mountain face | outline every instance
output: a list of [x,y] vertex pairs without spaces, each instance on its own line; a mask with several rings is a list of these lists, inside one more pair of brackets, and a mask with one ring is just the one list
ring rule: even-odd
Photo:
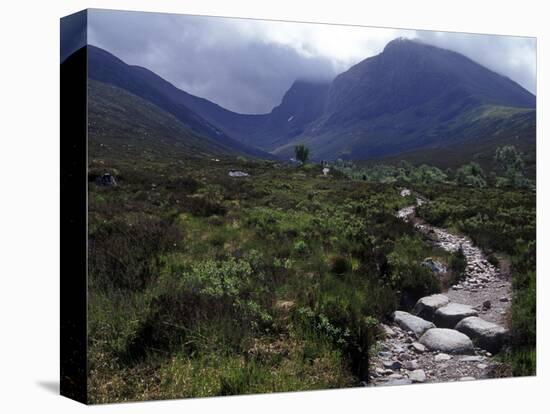
[[177,118],[149,102],[120,88],[94,80],[88,79],[88,142],[90,153],[95,157],[105,159],[113,158],[119,160],[123,158],[138,159],[144,155],[148,158],[172,156],[176,158],[210,157],[227,155],[232,156],[239,155],[237,151],[211,139],[197,134],[180,122]]
[[195,135],[204,137],[217,143],[219,147],[229,148],[236,152],[253,156],[267,158],[271,157],[270,155],[233,139],[214,125],[210,123],[203,117],[185,105],[188,94],[182,91],[152,72],[142,67],[128,65],[105,50],[89,45],[88,50],[88,77],[93,80],[110,85],[136,96],[154,105],[161,110],[176,118],[181,124]]
[[285,94],[280,104],[267,114],[253,115],[239,114],[225,109],[205,99],[196,97],[190,94],[182,95],[182,102],[217,127],[239,142],[268,151],[283,145],[304,132],[309,124],[323,114],[329,84],[304,81],[296,81]]
[[535,97],[516,83],[480,65],[458,53],[410,40],[396,39],[388,44],[381,54],[366,59],[339,75],[330,83],[296,81],[285,94],[280,104],[267,114],[255,115],[237,114],[207,100],[182,91],[146,69],[127,65],[106,51],[89,46],[89,74],[91,78],[127,91],[155,105],[172,115],[199,135],[205,136],[227,147],[258,156],[266,156],[266,152],[285,158],[292,157],[295,145],[302,142],[308,146],[314,159],[374,159],[412,152],[457,148],[466,143],[472,148],[488,141],[497,146],[500,141],[510,141],[521,137],[534,146]]
[[[491,71],[460,54],[410,40],[398,39],[389,43],[381,54],[363,61],[336,77],[329,87],[323,115],[299,138],[321,157],[332,158],[336,155],[345,158],[365,159],[381,157],[423,148],[445,147],[465,140],[486,138],[491,128],[476,131],[476,124],[484,114],[496,108],[516,108],[511,112],[506,110],[507,116],[521,114],[535,107],[535,97],[516,83]],[[275,153],[288,154],[297,140],[284,146],[273,149]],[[493,116],[492,121],[495,125],[502,120]],[[534,110],[531,115],[534,121]]]
[[514,82],[489,70],[460,54],[409,40],[398,39],[389,43],[381,54],[364,60],[336,78],[331,85],[326,106],[326,126],[352,120],[361,120],[370,119],[385,115],[395,115],[410,108],[426,108],[426,116],[431,102],[437,101],[441,106],[432,109],[431,113],[437,114],[442,121],[453,116],[449,107],[466,107],[481,103],[505,106],[532,108],[535,104],[534,96]]

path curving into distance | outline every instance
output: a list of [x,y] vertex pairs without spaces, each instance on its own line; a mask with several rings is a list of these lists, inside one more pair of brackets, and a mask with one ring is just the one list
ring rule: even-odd
[[[464,278],[445,292],[420,299],[411,312],[396,311],[393,316],[393,322],[390,326],[384,325],[385,339],[379,342],[377,355],[372,358],[369,379],[369,386],[392,385],[431,382],[461,381],[485,378],[499,365],[493,358],[507,341],[508,331],[504,328],[511,304],[511,285],[508,277],[487,261],[485,254],[466,236],[453,234],[445,229],[432,226],[415,217],[415,208],[426,201],[419,197],[414,205],[399,210],[396,215],[429,237],[435,244],[452,253],[461,247],[467,260],[467,266]],[[410,191],[405,189],[400,194],[409,195]]]

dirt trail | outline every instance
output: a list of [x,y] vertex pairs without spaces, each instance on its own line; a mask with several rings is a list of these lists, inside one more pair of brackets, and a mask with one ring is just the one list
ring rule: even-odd
[[[386,331],[386,339],[379,343],[379,351],[371,362],[371,372],[368,385],[396,385],[413,383],[468,380],[485,378],[500,365],[493,359],[491,353],[477,346],[469,352],[447,353],[422,345],[419,341],[420,336],[407,329],[403,329],[403,324],[396,322],[390,326],[383,326]],[[435,244],[448,251],[454,252],[461,247],[467,260],[467,268],[463,279],[443,293],[454,304],[466,305],[476,311],[480,319],[506,327],[506,320],[511,304],[511,285],[507,274],[503,274],[488,261],[484,253],[467,237],[454,234],[444,229],[435,227],[423,222],[415,216],[416,206],[409,206],[397,211],[397,217],[411,223],[419,231],[427,235]],[[418,197],[416,205],[420,205],[426,201]],[[421,323],[430,323],[420,318]]]

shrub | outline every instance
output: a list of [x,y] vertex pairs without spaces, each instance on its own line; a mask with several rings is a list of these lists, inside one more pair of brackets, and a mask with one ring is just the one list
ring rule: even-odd
[[251,386],[260,382],[266,374],[265,370],[257,366],[257,364],[251,362],[242,366],[236,367],[223,374],[220,378],[220,395],[224,396],[233,395],[245,394],[250,392]]
[[330,259],[330,269],[332,273],[337,274],[343,274],[349,272],[351,269],[351,262],[345,256],[339,255],[335,255],[337,256],[332,256]]
[[293,246],[294,251],[300,254],[304,254],[307,250],[307,245],[303,240],[299,240],[295,242]]
[[181,234],[178,228],[169,220],[143,216],[126,219],[120,218],[104,222],[90,232],[89,239],[89,270],[91,286],[107,290],[115,288],[134,290],[142,290],[156,278],[162,263],[161,255],[175,248],[181,239]]
[[227,210],[224,206],[216,202],[208,200],[207,198],[201,197],[186,197],[183,202],[182,206],[185,210],[198,217],[209,217],[215,215],[222,216],[226,214]]
[[495,254],[491,253],[487,258],[488,262],[492,265],[496,267],[499,267],[500,263],[498,258]]
[[190,194],[194,193],[204,185],[192,177],[184,176],[180,176],[178,177],[173,177],[168,180],[165,186],[167,190],[175,192],[180,192]]
[[309,157],[309,148],[308,148],[304,145],[297,145],[295,148],[295,153],[296,159],[304,164],[306,163]]

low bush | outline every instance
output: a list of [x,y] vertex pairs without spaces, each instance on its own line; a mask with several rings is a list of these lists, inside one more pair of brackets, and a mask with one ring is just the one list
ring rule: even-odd
[[142,290],[156,278],[162,266],[162,255],[176,248],[181,239],[181,231],[169,220],[139,215],[135,217],[119,218],[102,223],[89,232],[89,266],[90,284],[94,287],[105,290],[114,289]]

